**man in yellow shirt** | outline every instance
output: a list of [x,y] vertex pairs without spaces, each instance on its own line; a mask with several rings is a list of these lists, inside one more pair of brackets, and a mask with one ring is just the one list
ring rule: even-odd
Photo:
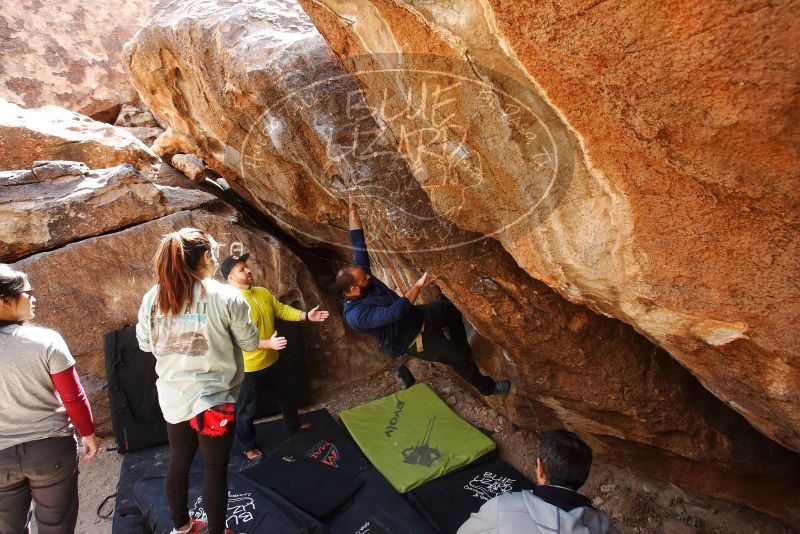
[[275,371],[274,363],[279,359],[279,351],[286,347],[288,341],[283,337],[279,337],[275,327],[275,317],[287,321],[301,321],[322,322],[329,316],[329,312],[322,310],[317,306],[308,312],[302,311],[281,303],[265,288],[254,286],[254,278],[246,263],[250,254],[244,254],[240,256],[229,256],[222,261],[220,267],[221,274],[229,285],[239,290],[250,307],[250,318],[259,330],[259,339],[269,339],[267,348],[250,352],[243,351],[245,374],[237,401],[236,426],[237,437],[243,448],[248,459],[258,459],[262,453],[256,446],[254,422],[258,389],[265,388],[271,390],[276,394],[287,431],[292,432],[306,429],[311,426],[307,423],[302,424],[297,412],[297,408],[291,400],[291,392],[286,391],[285,382]]

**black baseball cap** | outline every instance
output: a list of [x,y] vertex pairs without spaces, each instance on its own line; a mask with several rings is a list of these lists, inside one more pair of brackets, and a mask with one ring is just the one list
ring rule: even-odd
[[249,257],[249,252],[241,255],[232,255],[228,256],[221,262],[220,267],[220,271],[222,275],[223,279],[227,280],[228,276],[235,265],[240,262],[246,262]]

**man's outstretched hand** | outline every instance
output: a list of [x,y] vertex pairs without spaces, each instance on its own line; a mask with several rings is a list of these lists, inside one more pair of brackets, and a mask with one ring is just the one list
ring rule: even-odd
[[305,313],[304,318],[312,322],[322,322],[329,317],[329,312],[324,310],[320,310],[318,305],[311,310]]

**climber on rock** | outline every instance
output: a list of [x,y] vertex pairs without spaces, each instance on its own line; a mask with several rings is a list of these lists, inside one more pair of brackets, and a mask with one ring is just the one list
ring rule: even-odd
[[250,319],[256,326],[262,339],[267,340],[266,347],[251,351],[243,351],[245,373],[236,405],[236,435],[248,459],[254,460],[262,457],[262,452],[256,447],[254,421],[259,390],[265,389],[275,392],[287,431],[291,433],[307,430],[311,427],[310,423],[302,423],[295,404],[292,400],[294,394],[287,389],[288,383],[278,372],[279,351],[285,348],[287,344],[286,338],[278,336],[275,326],[275,317],[288,321],[299,321],[322,322],[328,318],[329,312],[322,310],[317,306],[307,312],[296,309],[280,302],[264,287],[255,286],[253,275],[247,264],[249,254],[227,256],[221,263],[220,271],[227,284],[238,289],[250,307]]
[[429,278],[426,273],[400,297],[371,273],[369,257],[361,221],[356,205],[351,200],[349,211],[350,239],[354,255],[354,265],[344,267],[338,271],[335,282],[337,290],[342,292],[345,298],[344,317],[349,327],[376,337],[380,348],[397,361],[394,372],[402,388],[407,388],[414,384],[415,379],[402,360],[405,355],[448,365],[483,395],[506,394],[510,388],[509,380],[495,380],[482,374],[472,358],[461,314],[451,302],[442,300],[419,305],[415,304],[421,289],[427,285]]

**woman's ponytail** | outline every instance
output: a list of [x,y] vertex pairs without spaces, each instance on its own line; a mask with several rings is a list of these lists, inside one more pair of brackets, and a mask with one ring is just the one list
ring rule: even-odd
[[180,314],[185,306],[190,303],[195,283],[202,281],[203,254],[211,249],[211,239],[203,232],[193,228],[184,228],[176,232],[172,232],[164,236],[159,244],[154,260],[155,271],[158,284],[157,304],[162,313],[176,315]]

